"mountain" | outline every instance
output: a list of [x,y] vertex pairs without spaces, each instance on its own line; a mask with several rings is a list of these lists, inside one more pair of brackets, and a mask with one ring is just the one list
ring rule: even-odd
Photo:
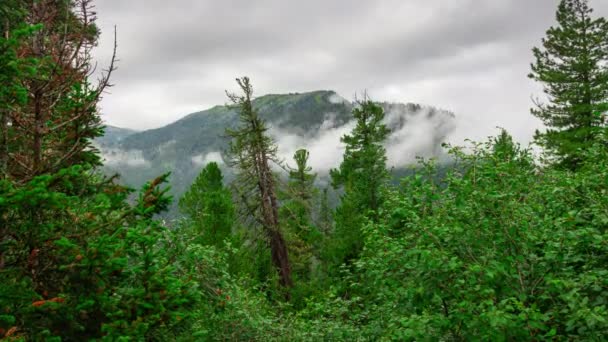
[[134,130],[116,127],[114,126],[106,125],[104,131],[104,136],[100,137],[95,141],[98,147],[103,147],[101,148],[115,146],[127,137],[138,132]]
[[[139,187],[145,182],[165,172],[171,171],[172,194],[177,197],[184,193],[206,163],[214,161],[224,165],[227,180],[231,179],[231,173],[224,163],[227,140],[224,136],[225,129],[236,125],[238,121],[236,110],[225,106],[216,106],[207,110],[191,114],[171,124],[160,128],[138,132],[112,127],[106,128],[106,135],[97,141],[105,162],[105,173],[120,173],[122,182],[133,187]],[[339,138],[350,131],[354,125],[351,115],[353,104],[332,91],[316,91],[312,92],[262,96],[255,99],[253,105],[269,125],[269,132],[275,139],[279,147],[279,154],[289,163],[293,152],[299,148],[308,148],[311,152],[311,165],[323,176],[330,168],[338,165],[341,159],[342,151]],[[386,123],[392,132],[387,144],[387,153],[394,166],[401,167],[413,162],[416,155],[436,155],[440,153],[440,144],[455,127],[455,116],[450,112],[415,104],[381,103],[387,112]]]

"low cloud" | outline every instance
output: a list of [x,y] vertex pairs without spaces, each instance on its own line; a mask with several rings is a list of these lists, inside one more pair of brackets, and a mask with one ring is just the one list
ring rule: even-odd
[[314,172],[322,174],[328,173],[330,169],[337,166],[341,160],[344,152],[344,147],[339,140],[343,135],[348,134],[354,127],[354,120],[343,125],[337,125],[334,114],[330,113],[326,117],[319,130],[307,136],[301,135],[287,131],[271,128],[269,132],[276,142],[279,148],[279,157],[289,165],[293,166],[293,155],[297,149],[306,148],[310,153],[309,165],[313,168]]
[[350,102],[346,99],[335,93],[330,96],[329,95],[328,101],[333,104],[337,104],[348,103]]
[[389,166],[402,167],[414,164],[416,161],[416,157],[441,157],[444,152],[440,145],[447,140],[449,135],[455,131],[456,127],[456,121],[454,117],[451,113],[439,110],[429,107],[423,107],[410,112],[405,111],[401,106],[388,110],[385,121],[388,127],[393,127],[392,132],[387,141],[386,146],[388,162]]
[[194,156],[191,159],[193,164],[197,165],[198,166],[204,166],[211,162],[215,162],[221,165],[225,162],[224,161],[221,153],[217,151],[213,151],[215,152],[211,152]]
[[[443,153],[440,144],[448,139],[449,135],[455,131],[456,121],[451,113],[428,107],[419,107],[396,104],[388,106],[384,122],[392,131],[385,144],[387,153],[389,167],[403,167],[416,163],[416,156],[431,157],[440,157]],[[319,129],[310,135],[306,136],[272,127],[269,131],[270,135],[274,138],[279,148],[279,157],[289,165],[293,166],[293,155],[297,149],[306,148],[310,153],[309,165],[322,176],[328,174],[330,169],[338,166],[342,160],[345,148],[344,144],[340,141],[341,137],[351,132],[357,123],[353,119],[345,124],[337,123],[335,115],[329,112]]]
[[110,148],[102,150],[102,157],[106,165],[114,167],[120,166],[141,167],[145,166],[149,166],[150,164],[145,158],[141,150],[125,150]]

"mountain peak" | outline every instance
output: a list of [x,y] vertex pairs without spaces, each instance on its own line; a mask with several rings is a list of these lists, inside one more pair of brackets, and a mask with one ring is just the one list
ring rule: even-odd
[[[128,134],[117,136],[114,144],[108,144],[109,136],[104,137],[106,144],[100,144],[108,171],[121,173],[123,182],[130,186],[137,187],[160,174],[170,171],[173,195],[179,196],[187,189],[205,163],[212,160],[220,162],[224,158],[228,142],[224,135],[225,130],[238,124],[237,111],[229,106],[219,105],[200,112],[193,113],[164,127],[140,132],[120,131]],[[354,125],[351,112],[354,104],[331,90],[319,90],[302,93],[268,94],[254,99],[253,106],[268,124],[269,132],[277,142],[281,158],[288,160],[298,148],[308,148],[311,152],[311,163],[317,172],[323,174],[339,164],[343,151],[340,137],[349,132]],[[386,146],[389,159],[395,166],[404,166],[415,160],[414,155],[426,155],[437,153],[440,144],[454,126],[453,113],[415,104],[381,103],[386,112],[385,122],[392,132]],[[108,131],[111,137],[116,128],[111,126]]]

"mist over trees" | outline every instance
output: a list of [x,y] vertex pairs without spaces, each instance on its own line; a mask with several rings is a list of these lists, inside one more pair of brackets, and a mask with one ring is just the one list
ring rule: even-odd
[[[169,197],[170,173],[151,178],[138,192],[99,172],[102,160],[92,141],[104,133],[97,107],[115,69],[114,56],[96,84],[89,79],[94,66],[90,55],[99,37],[92,0],[5,1],[0,4],[0,187],[0,339],[10,341],[319,341],[383,340],[494,341],[582,340],[601,341],[608,335],[608,133],[606,129],[608,94],[608,24],[604,18],[595,18],[587,0],[561,0],[557,9],[556,23],[532,52],[531,78],[543,85],[547,98],[536,102],[532,114],[544,120],[548,130],[535,134],[544,156],[536,158],[531,147],[520,146],[504,129],[486,141],[460,146],[444,145],[449,164],[423,158],[398,182],[391,181],[386,144],[393,126],[387,125],[385,107],[364,96],[351,111],[352,130],[341,137],[344,151],[340,165],[330,171],[331,184],[320,184],[317,170],[310,165],[313,152],[300,146],[287,161],[280,157],[269,126],[256,107],[252,81],[247,77],[237,78],[238,93],[226,92],[237,119],[226,131],[200,141],[226,140],[229,147],[227,160],[205,160],[196,179],[179,199]],[[172,206],[176,202],[181,216],[168,222],[158,216]],[[220,163],[225,162],[234,176],[228,182]],[[226,109],[217,109],[216,115],[227,115]]]

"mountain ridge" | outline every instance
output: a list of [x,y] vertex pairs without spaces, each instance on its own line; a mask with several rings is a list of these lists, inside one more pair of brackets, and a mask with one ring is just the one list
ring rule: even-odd
[[[104,172],[109,173],[119,173],[124,184],[137,188],[146,181],[166,172],[171,172],[172,193],[176,198],[185,192],[204,164],[213,161],[220,163],[225,171],[227,180],[231,178],[231,171],[224,163],[228,141],[224,136],[225,129],[235,127],[238,123],[238,115],[235,109],[225,105],[217,105],[208,109],[192,113],[162,127],[141,131],[128,130],[110,126],[110,136],[103,137],[99,146],[105,161]],[[342,155],[340,137],[349,133],[353,125],[351,112],[355,104],[345,99],[332,90],[318,90],[303,93],[267,94],[253,99],[254,107],[269,126],[269,133],[277,142],[281,158],[289,161],[295,149],[304,148],[311,150],[311,163],[324,176],[329,168],[338,165]],[[408,160],[414,160],[413,154],[436,154],[442,141],[453,129],[455,118],[453,113],[428,106],[410,103],[398,103],[380,102],[387,114],[385,122],[392,132],[387,143],[388,156],[402,164]]]

